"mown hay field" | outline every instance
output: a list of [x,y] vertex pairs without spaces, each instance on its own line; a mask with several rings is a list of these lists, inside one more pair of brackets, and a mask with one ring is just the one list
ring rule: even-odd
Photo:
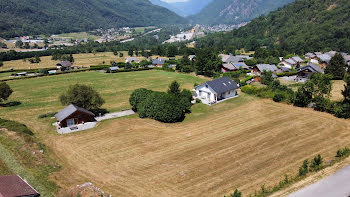
[[277,103],[269,100],[261,100],[242,94],[240,98],[235,99],[210,107],[201,104],[194,106],[192,112],[183,123],[173,124],[164,124],[148,119],[140,119],[136,117],[106,121],[93,130],[55,138],[49,142],[56,156],[65,168],[53,177],[63,188],[86,181],[91,181],[106,192],[118,196],[223,196],[233,192],[235,188],[239,188],[245,196],[253,193],[263,185],[267,187],[277,184],[283,179],[285,174],[295,175],[303,160],[312,158],[320,153],[326,161],[333,159],[338,148],[349,145],[350,135],[350,121],[338,119],[328,114]]
[[[75,66],[84,67],[89,67],[93,65],[111,64],[110,63],[110,61],[122,62],[126,62],[125,61],[128,56],[127,52],[123,51],[123,57],[119,57],[119,55],[115,56],[112,52],[90,53],[74,54],[73,55],[75,61],[73,65]],[[0,67],[0,71],[3,70],[8,70],[12,68],[16,70],[21,69],[28,69],[47,68],[51,68],[56,67],[56,64],[61,61],[57,60],[51,60],[52,56],[42,56],[44,57],[40,57],[41,61],[40,63],[31,64],[29,61],[20,60],[16,60],[8,61],[3,62],[4,66]],[[140,61],[146,58],[143,57],[138,57]],[[153,58],[159,57],[157,56],[153,56]]]

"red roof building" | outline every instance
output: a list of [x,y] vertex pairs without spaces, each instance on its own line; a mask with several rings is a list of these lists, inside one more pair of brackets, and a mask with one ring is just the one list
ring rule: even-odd
[[18,175],[11,175],[9,176],[0,176],[0,197],[39,197],[40,195],[39,193]]

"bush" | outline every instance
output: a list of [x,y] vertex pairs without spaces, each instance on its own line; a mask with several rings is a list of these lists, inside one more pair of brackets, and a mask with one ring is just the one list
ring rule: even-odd
[[73,104],[86,109],[89,110],[96,109],[100,107],[104,104],[105,101],[101,98],[97,91],[95,91],[92,87],[85,85],[81,85],[77,84],[75,85],[71,85],[66,93],[62,94],[59,98],[63,106],[64,105]]
[[323,159],[320,154],[316,156],[315,156],[311,163],[310,168],[314,171],[319,171],[322,167]]
[[0,117],[0,128],[5,128],[11,131],[15,132],[29,135],[33,136],[35,134],[29,129],[28,129],[26,125],[19,123],[15,121],[8,120],[2,119]]
[[309,171],[308,160],[304,160],[302,165],[299,169],[299,176],[303,176],[307,174]]
[[178,98],[171,94],[169,94],[162,92],[154,92],[149,95],[148,95],[146,99],[137,105],[137,108],[140,118],[144,118],[146,117],[163,122],[168,123],[173,123],[181,121],[184,119],[184,108],[178,100]]
[[338,103],[333,105],[333,112],[335,116],[339,118],[343,118],[347,119],[350,118],[350,104],[348,103]]
[[350,152],[350,149],[346,147],[342,149],[339,149],[337,152],[336,157],[340,158],[344,157],[349,156]]
[[147,99],[146,98],[153,92],[150,90],[148,90],[144,88],[142,88],[134,90],[129,99],[129,102],[132,107],[132,110],[136,112],[138,111],[137,106],[138,108],[139,103]]
[[202,101],[198,98],[196,98],[196,103],[201,103]]
[[259,92],[259,88],[255,87],[251,85],[247,85],[241,88],[242,92],[249,94],[253,94],[254,95],[258,93]]
[[331,101],[329,100],[331,99],[325,99],[327,98],[317,96],[313,99],[315,103],[315,108],[313,108],[317,111],[326,112],[332,112],[333,110],[333,105]]
[[285,99],[285,95],[282,93],[276,93],[273,98],[274,101],[276,102],[280,102],[284,100]]

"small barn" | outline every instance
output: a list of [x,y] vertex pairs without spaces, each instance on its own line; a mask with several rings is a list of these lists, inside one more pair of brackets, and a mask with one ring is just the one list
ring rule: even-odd
[[72,63],[68,61],[62,61],[56,64],[56,68],[59,70],[63,70],[61,71],[66,70],[70,70],[72,66]]
[[269,72],[270,70],[272,73],[276,73],[279,72],[278,67],[277,69],[276,65],[264,64],[257,64],[257,65],[253,67],[252,72],[252,74],[259,75],[260,75],[265,71]]
[[8,176],[0,176],[0,197],[39,197],[40,195],[37,191],[18,175],[10,175]]
[[85,109],[72,104],[56,114],[55,117],[57,118],[60,127],[70,127],[75,125],[82,124],[88,122],[94,122],[95,120],[95,115],[91,112]]

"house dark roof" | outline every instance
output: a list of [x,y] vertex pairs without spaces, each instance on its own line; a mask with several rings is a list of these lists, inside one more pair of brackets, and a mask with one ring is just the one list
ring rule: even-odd
[[298,56],[294,56],[296,57],[292,57],[293,60],[300,63],[301,63],[305,61],[303,60]]
[[280,69],[284,72],[290,72],[291,70],[285,67],[280,67]]
[[207,84],[210,87],[218,94],[219,94],[232,90],[238,89],[238,85],[234,82],[228,77],[223,77],[218,79],[206,82],[203,84]]
[[153,65],[159,65],[157,64],[161,65],[165,63],[165,59],[157,58],[158,59],[154,59],[152,62]]
[[331,59],[331,58],[332,57],[327,54],[320,54],[322,55],[317,55],[317,56],[322,62],[326,62],[329,63]]
[[278,69],[277,68],[275,65],[265,64],[258,64],[256,65],[257,67],[261,72],[265,71],[269,72],[267,71],[276,72],[277,72]]
[[67,67],[71,67],[72,65],[72,63],[68,61],[62,61],[58,63],[57,62],[57,66]]
[[90,115],[95,116],[93,113],[83,108],[76,106],[72,104],[71,104],[64,109],[56,114],[55,116],[60,122],[62,121],[77,111],[79,111]]
[[32,187],[20,177],[17,175],[11,175],[9,176],[0,176],[0,197],[20,197],[24,196],[37,197],[41,195]]
[[313,63],[311,63],[306,66],[302,67],[298,69],[298,73],[308,69],[312,72],[315,73],[324,73],[324,70],[317,65]]

